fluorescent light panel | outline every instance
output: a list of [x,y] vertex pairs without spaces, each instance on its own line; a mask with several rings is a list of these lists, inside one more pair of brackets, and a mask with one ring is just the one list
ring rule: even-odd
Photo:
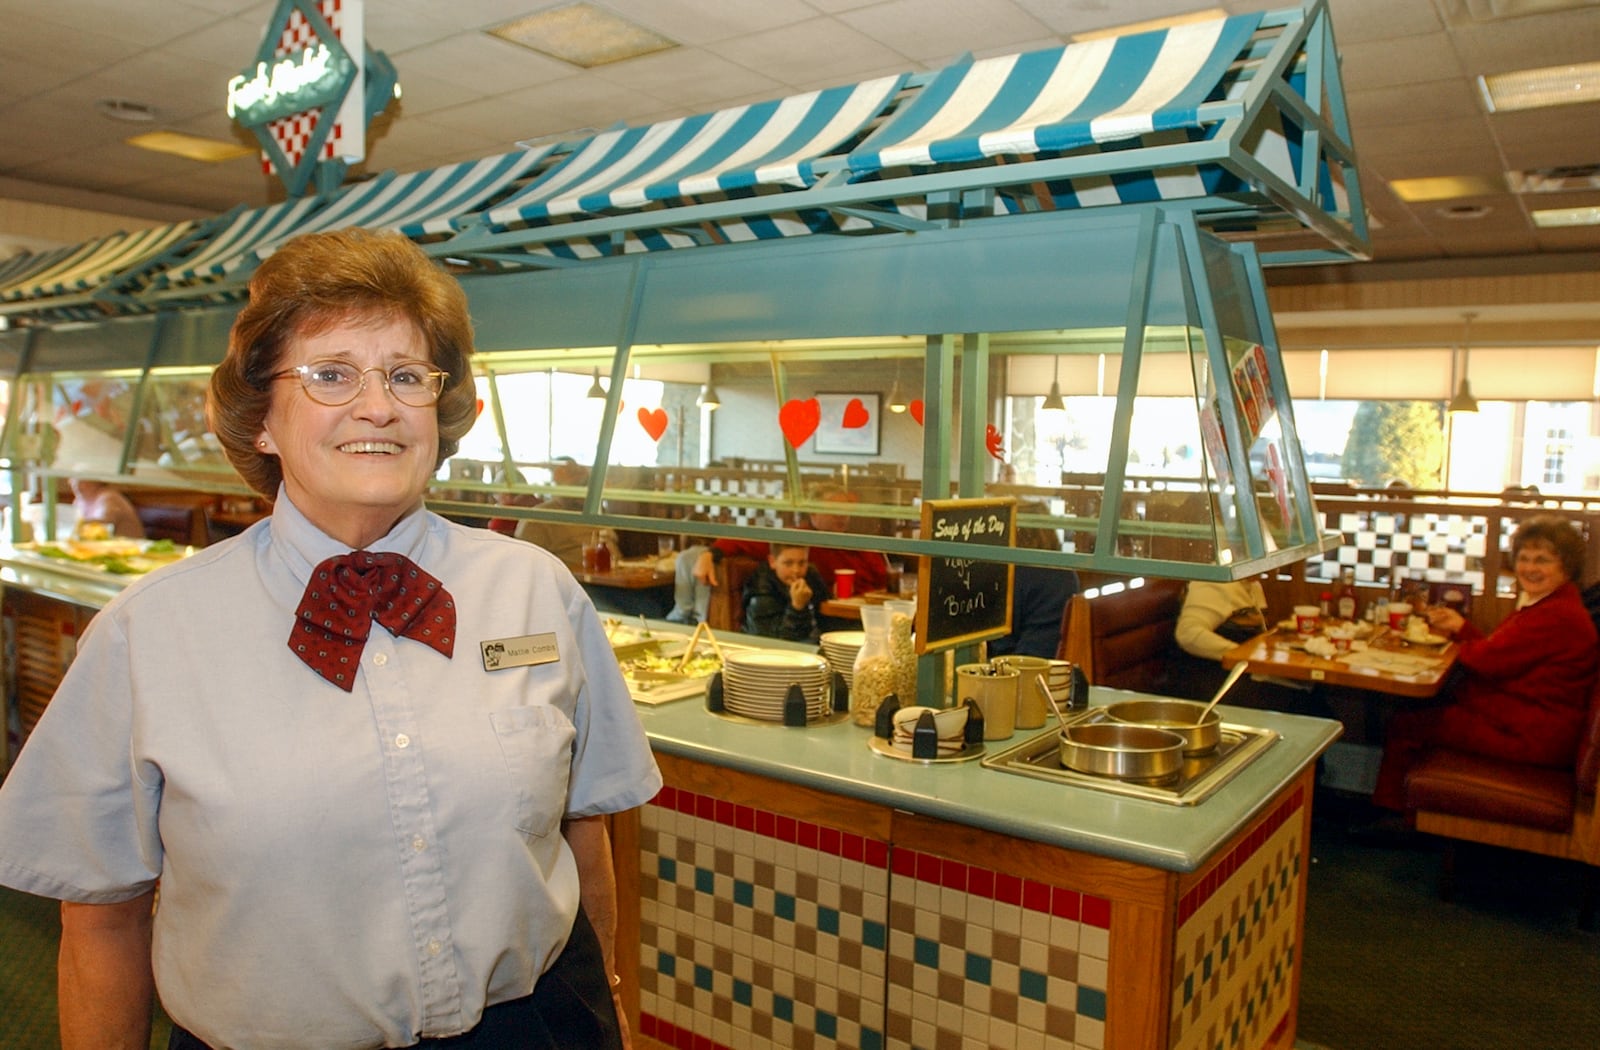
[[1541,228],[1554,228],[1593,225],[1600,225],[1600,206],[1587,206],[1556,209],[1544,209],[1531,211],[1531,216],[1535,225]]
[[172,131],[153,131],[125,139],[126,144],[151,151],[175,155],[192,160],[209,163],[217,163],[255,154],[256,150],[231,141],[216,140]]
[[1488,110],[1492,113],[1595,101],[1600,100],[1600,61],[1523,70],[1493,75],[1481,75],[1477,78]]
[[1418,202],[1490,195],[1505,192],[1506,188],[1502,179],[1479,176],[1443,176],[1394,180],[1390,182],[1390,188],[1400,199],[1409,202]]
[[490,35],[584,68],[591,68],[675,47],[677,43],[589,3],[579,2],[529,15],[488,30]]

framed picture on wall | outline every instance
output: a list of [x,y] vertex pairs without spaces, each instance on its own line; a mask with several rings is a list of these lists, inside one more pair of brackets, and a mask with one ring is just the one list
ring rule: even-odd
[[880,419],[881,395],[876,393],[817,393],[816,397],[821,412],[814,438],[814,451],[819,454],[879,455],[880,451]]

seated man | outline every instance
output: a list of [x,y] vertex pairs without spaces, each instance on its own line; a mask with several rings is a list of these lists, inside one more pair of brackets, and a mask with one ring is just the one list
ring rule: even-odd
[[[1183,685],[1173,692],[1191,699],[1209,700],[1228,674],[1221,664],[1222,656],[1237,645],[1265,633],[1270,626],[1265,609],[1265,593],[1259,579],[1224,582],[1190,581],[1186,587],[1184,600],[1175,629],[1175,640],[1190,658],[1172,677]],[[1235,705],[1333,717],[1327,696],[1317,696],[1308,684],[1254,674],[1233,686],[1224,702]]]
[[[583,560],[582,548],[595,533],[593,527],[581,524],[567,524],[526,518],[515,525],[514,536],[542,547],[554,554],[570,567],[580,567]],[[568,457],[558,457],[551,469],[551,481],[558,485],[577,486],[586,484],[589,478],[588,469]],[[544,500],[536,505],[544,509],[569,510],[575,512],[582,510],[583,502],[580,498],[563,496]]]
[[[1061,624],[1066,603],[1079,591],[1079,578],[1074,570],[1041,566],[1019,565],[1015,567],[1010,634],[989,641],[987,653],[991,657],[1009,655],[1027,655],[1049,659],[1056,657],[1061,641]],[[1015,546],[1043,550],[1060,550],[1060,538],[1057,530],[1040,528],[1018,528]]]
[[743,594],[746,632],[793,641],[817,641],[819,637],[820,606],[830,593],[817,570],[808,564],[807,547],[776,542],[770,545],[766,565],[758,568],[745,583]]

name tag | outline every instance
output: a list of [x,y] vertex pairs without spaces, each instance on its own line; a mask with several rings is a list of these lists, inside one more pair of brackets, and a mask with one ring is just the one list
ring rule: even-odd
[[554,633],[543,633],[510,638],[485,641],[479,643],[485,671],[492,671],[516,667],[532,666],[559,661],[559,654]]

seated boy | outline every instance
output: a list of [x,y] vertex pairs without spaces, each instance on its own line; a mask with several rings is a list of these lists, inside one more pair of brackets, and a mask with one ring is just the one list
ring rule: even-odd
[[817,569],[808,563],[808,547],[774,542],[770,547],[766,566],[759,567],[746,581],[743,591],[746,632],[794,641],[817,641],[819,637],[819,612],[821,603],[829,597],[829,592]]

